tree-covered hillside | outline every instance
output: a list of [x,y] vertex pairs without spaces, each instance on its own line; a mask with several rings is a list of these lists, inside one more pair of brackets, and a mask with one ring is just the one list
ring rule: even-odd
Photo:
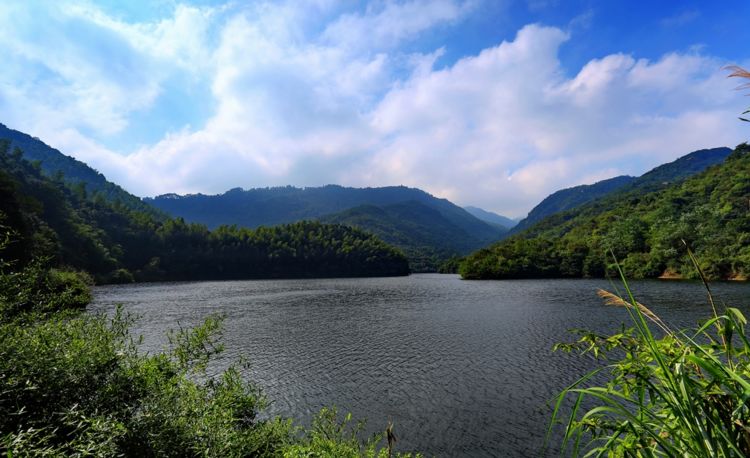
[[664,169],[656,169],[642,187],[629,187],[572,210],[552,215],[523,232],[472,254],[463,261],[459,270],[463,277],[469,279],[604,276],[608,267],[607,251],[612,250],[621,262],[627,276],[632,278],[657,277],[694,277],[696,273],[688,259],[683,240],[694,250],[704,270],[713,279],[747,278],[750,273],[750,147],[744,144],[737,147],[725,161],[683,181],[665,183]]
[[592,201],[621,190],[647,192],[661,188],[700,172],[711,166],[722,162],[732,151],[728,148],[715,148],[695,151],[666,164],[661,165],[639,177],[620,176],[605,180],[589,185],[582,185],[557,191],[546,198],[531,210],[528,215],[513,228],[509,235],[520,232],[531,227],[536,223],[551,215],[578,207]]
[[465,254],[482,245],[482,241],[475,238],[443,216],[436,210],[418,202],[409,201],[380,207],[369,205],[364,205],[321,218],[323,222],[343,224],[360,228],[374,234],[383,240],[403,250],[409,260],[411,269],[416,272],[435,271],[445,260],[460,254]]
[[420,271],[435,271],[442,261],[456,255],[463,255],[499,239],[505,231],[477,218],[445,199],[439,199],[421,190],[402,186],[374,188],[352,188],[331,185],[322,187],[308,188],[283,187],[246,190],[234,189],[220,195],[163,195],[146,201],[170,214],[211,227],[227,224],[253,228],[263,225],[273,225],[309,219],[352,225],[377,235],[401,248],[407,253],[413,269]]
[[437,198],[419,189],[397,186],[373,188],[353,188],[334,185],[320,187],[297,188],[290,186],[270,188],[260,188],[245,190],[236,188],[219,195],[207,195],[199,194],[180,196],[173,193],[144,200],[172,215],[182,217],[189,221],[205,224],[210,228],[225,224],[233,224],[244,227],[266,226],[322,217],[363,205],[383,206],[412,201],[429,206],[453,223],[477,239],[491,240],[498,236],[498,230],[471,215],[463,209],[444,199]]
[[600,181],[590,185],[582,185],[564,189],[555,192],[544,199],[531,210],[525,218],[520,221],[513,229],[512,233],[518,233],[551,215],[559,212],[575,208],[596,199],[615,191],[632,182],[637,178],[624,175]]
[[83,186],[64,182],[59,175],[52,178],[45,176],[39,164],[25,161],[19,149],[10,154],[8,140],[0,142],[0,224],[14,232],[14,243],[5,248],[1,259],[17,259],[25,263],[31,258],[49,258],[54,264],[85,270],[101,281],[217,279],[302,277],[408,275],[408,262],[402,253],[369,234],[347,227],[310,222],[302,222],[271,228],[253,230],[224,226],[210,232],[204,225],[185,223],[182,219],[156,218],[152,212],[134,209],[119,199],[112,200],[105,192],[87,192]]
[[4,124],[0,124],[0,139],[10,140],[10,150],[19,149],[22,153],[22,157],[31,162],[38,162],[42,171],[46,176],[81,186],[89,193],[97,193],[111,202],[118,201],[128,208],[152,214],[156,218],[163,219],[166,215],[145,203],[139,198],[129,193],[117,185],[107,180],[103,175],[86,164],[62,153],[56,149],[49,146],[39,139],[19,131],[7,128]]
[[504,230],[508,230],[514,227],[518,222],[518,221],[496,213],[472,206],[465,206],[464,209],[471,214],[479,219]]

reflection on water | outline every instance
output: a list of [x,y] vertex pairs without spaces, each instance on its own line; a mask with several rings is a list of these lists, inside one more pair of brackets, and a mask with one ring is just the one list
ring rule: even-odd
[[[271,401],[270,412],[306,421],[323,406],[335,406],[360,418],[367,418],[371,430],[382,430],[390,419],[395,423],[399,450],[417,450],[441,456],[538,456],[550,414],[548,400],[596,363],[587,358],[551,352],[553,343],[570,340],[569,329],[616,330],[628,318],[624,309],[604,306],[595,293],[597,287],[611,289],[609,282],[596,280],[508,281],[468,282],[449,275],[424,274],[392,278],[170,283],[96,287],[91,312],[111,312],[118,302],[140,317],[133,332],[144,335],[144,350],[157,351],[165,346],[165,330],[197,324],[210,313],[225,314],[224,342],[227,349],[213,370],[218,370],[243,355],[252,363],[248,375],[261,386]],[[638,299],[675,326],[690,325],[710,313],[700,284],[650,281],[632,284]],[[717,297],[747,312],[750,285],[722,284],[714,286]]]

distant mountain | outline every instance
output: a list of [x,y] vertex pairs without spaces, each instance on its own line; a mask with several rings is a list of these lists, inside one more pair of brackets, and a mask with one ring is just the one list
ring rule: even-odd
[[161,219],[165,217],[161,212],[157,212],[154,208],[146,204],[138,197],[131,194],[115,184],[109,181],[100,173],[86,164],[62,153],[39,139],[22,132],[8,128],[0,123],[0,139],[10,140],[10,150],[17,148],[21,150],[23,159],[32,162],[39,162],[43,173],[49,177],[58,177],[71,184],[83,183],[88,194],[98,193],[110,202],[119,202],[128,208],[149,213]]
[[510,233],[518,233],[532,226],[536,223],[553,214],[575,208],[617,191],[626,191],[637,190],[641,192],[650,192],[664,187],[670,184],[696,174],[713,165],[721,163],[731,152],[731,148],[721,147],[695,151],[666,164],[661,165],[639,177],[620,176],[600,181],[590,185],[582,185],[557,191],[546,198],[531,210],[528,215],[513,228]]
[[722,163],[732,153],[732,149],[725,147],[698,150],[681,157],[672,162],[661,165],[644,174],[632,183],[632,189],[653,190],[662,188],[701,172],[711,166]]
[[513,232],[519,232],[529,227],[548,216],[556,213],[574,208],[603,196],[619,189],[636,180],[636,177],[626,176],[619,176],[609,179],[600,181],[590,185],[582,185],[560,190],[548,196],[530,211],[526,218],[522,219],[514,228]]
[[697,272],[686,250],[684,242],[692,249],[704,273],[711,279],[748,279],[750,275],[750,222],[748,207],[750,200],[750,146],[743,144],[727,156],[724,148],[699,151],[657,168],[618,190],[575,208],[553,214],[515,235],[474,253],[463,260],[459,269],[463,277],[478,279],[568,277],[599,277],[618,274],[612,267],[612,253],[616,256],[627,278],[697,278]]
[[336,223],[360,228],[372,233],[386,242],[402,249],[409,259],[411,268],[414,272],[427,271],[435,271],[443,261],[453,256],[467,253],[483,245],[485,241],[474,237],[445,217],[438,211],[422,203],[413,200],[400,203],[382,206],[366,205],[355,207],[335,214],[322,217],[321,221],[328,223]]
[[408,253],[414,270],[434,270],[440,262],[454,255],[461,255],[499,239],[504,231],[477,218],[445,199],[437,198],[421,190],[402,186],[374,188],[351,188],[334,185],[307,188],[283,187],[244,190],[237,188],[220,195],[204,195],[200,194],[181,196],[170,194],[144,200],[171,215],[182,217],[188,221],[201,223],[211,227],[228,224],[251,228],[288,223],[308,219],[315,219],[353,225],[378,235],[398,246]]
[[518,221],[498,214],[496,213],[472,206],[467,206],[463,209],[465,210],[477,218],[495,226],[508,230],[518,224]]

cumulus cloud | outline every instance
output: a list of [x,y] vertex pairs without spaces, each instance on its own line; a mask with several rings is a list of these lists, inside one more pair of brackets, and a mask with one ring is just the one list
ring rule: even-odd
[[[745,102],[733,93],[717,58],[695,53],[671,53],[653,61],[626,54],[603,55],[568,75],[558,60],[560,48],[576,34],[540,25],[526,25],[512,38],[440,68],[443,48],[416,51],[405,45],[422,36],[459,23],[479,9],[478,3],[454,0],[379,1],[360,10],[346,10],[337,2],[322,0],[306,2],[238,4],[209,8],[177,6],[169,17],[130,24],[88,4],[61,3],[43,18],[49,33],[34,35],[22,32],[30,10],[20,2],[0,5],[0,54],[8,64],[0,76],[0,120],[10,126],[25,130],[78,157],[139,196],[170,192],[221,192],[230,188],[289,184],[306,186],[336,183],[355,186],[410,185],[462,204],[471,204],[519,217],[546,195],[558,189],[625,173],[636,174],[698,148],[737,144],[743,137],[740,124],[733,121]],[[204,82],[204,92],[191,93],[197,103],[211,106],[208,116],[196,125],[173,125],[153,141],[129,150],[114,150],[106,144],[113,132],[125,136],[143,113],[170,111],[163,106],[176,78]]]

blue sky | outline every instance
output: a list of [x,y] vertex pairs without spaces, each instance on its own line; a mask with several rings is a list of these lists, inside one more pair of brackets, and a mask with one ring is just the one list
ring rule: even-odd
[[749,128],[735,119],[748,103],[721,67],[730,64],[748,65],[750,54],[740,39],[750,13],[750,1],[472,0],[343,1],[323,0],[276,1],[5,1],[0,4],[0,123],[25,131],[84,161],[137,195],[198,192],[217,193],[231,188],[283,185],[312,186],[334,183],[355,186],[409,185],[465,205],[475,205],[511,216],[522,216],[537,202],[557,189],[623,174],[637,174],[698,148],[734,145],[747,139]]

